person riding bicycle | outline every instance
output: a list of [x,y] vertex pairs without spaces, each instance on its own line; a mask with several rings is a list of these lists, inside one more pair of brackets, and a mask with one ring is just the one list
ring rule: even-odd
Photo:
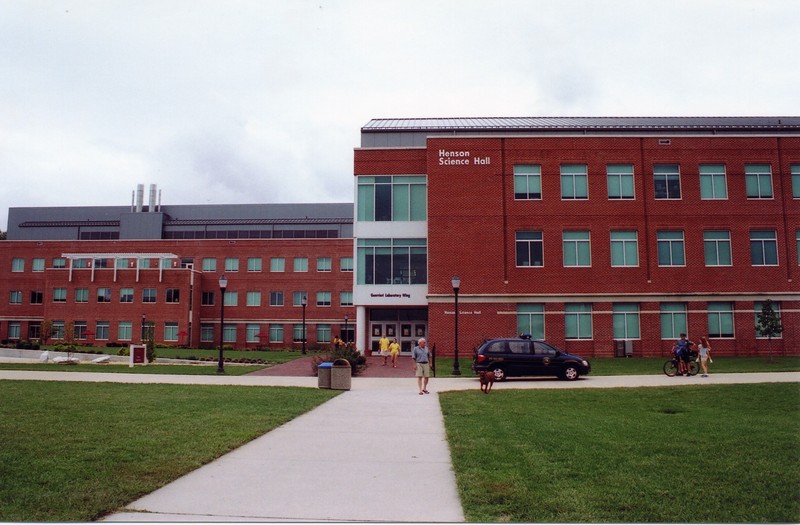
[[685,333],[681,333],[680,338],[673,347],[673,352],[678,363],[678,375],[689,374],[689,365],[691,348],[692,342],[688,340]]

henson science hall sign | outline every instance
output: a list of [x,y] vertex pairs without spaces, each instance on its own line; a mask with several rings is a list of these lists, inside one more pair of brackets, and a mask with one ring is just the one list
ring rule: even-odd
[[491,165],[491,156],[472,156],[471,151],[458,150],[454,151],[442,149],[438,149],[438,164],[441,166],[453,166],[476,165]]

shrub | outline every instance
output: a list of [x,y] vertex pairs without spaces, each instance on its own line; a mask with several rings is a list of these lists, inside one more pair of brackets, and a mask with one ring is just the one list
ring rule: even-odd
[[367,362],[365,357],[354,348],[350,347],[349,348],[341,347],[338,349],[334,349],[327,354],[313,356],[311,362],[313,375],[317,375],[317,370],[320,363],[327,362],[332,362],[338,359],[345,359],[351,364],[352,376],[358,376],[367,366]]

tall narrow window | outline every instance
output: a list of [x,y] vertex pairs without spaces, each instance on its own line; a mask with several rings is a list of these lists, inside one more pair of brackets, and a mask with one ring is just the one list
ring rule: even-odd
[[514,175],[514,191],[515,199],[520,200],[538,200],[542,198],[541,193],[541,166],[537,165],[515,165],[513,169]]
[[657,240],[658,262],[659,266],[685,266],[684,243],[683,232],[679,231],[657,231]]
[[660,308],[661,334],[661,339],[678,339],[681,333],[688,333],[687,326],[686,303],[661,303]]
[[615,303],[612,307],[613,312],[612,317],[614,339],[640,339],[640,333],[639,305],[634,303]]
[[729,231],[704,231],[704,254],[706,266],[731,266],[732,264],[730,233]]
[[592,305],[589,303],[578,303],[574,304],[569,304],[565,305],[565,335],[566,339],[592,339]]
[[727,302],[708,302],[708,336],[712,338],[732,338],[734,335],[734,314],[733,303]]
[[516,267],[539,267],[543,266],[543,234],[539,231],[518,231],[516,234]]
[[800,199],[800,164],[793,164],[791,167],[792,189],[792,195],[794,199]]
[[248,291],[246,295],[246,306],[254,306],[256,307],[261,306],[261,291]]
[[521,334],[523,333],[530,334],[535,339],[545,339],[544,315],[545,311],[544,304],[538,303],[532,303],[530,304],[519,304],[517,307],[517,333]]
[[720,164],[712,165],[700,165],[699,171],[700,183],[700,189],[701,199],[727,199],[727,187],[725,166]]
[[248,272],[262,272],[262,259],[259,257],[249,257],[248,260]]
[[771,166],[768,164],[747,164],[745,168],[746,190],[747,198],[754,199],[768,199],[773,197]]
[[634,199],[634,188],[633,165],[612,164],[607,166],[607,177],[608,199]]
[[203,258],[202,263],[202,272],[216,272],[216,258]]
[[656,199],[681,199],[680,178],[680,174],[678,164],[669,164],[667,165],[654,165],[654,186]]
[[563,237],[562,241],[563,247],[563,263],[565,267],[587,267],[591,266],[590,232],[586,231],[567,231],[562,233]]
[[561,193],[562,199],[571,200],[588,199],[588,186],[587,165],[562,165],[560,170],[561,176]]
[[239,272],[239,258],[225,258],[225,272]]
[[751,262],[753,266],[771,266],[778,265],[777,237],[775,230],[757,230],[750,232]]

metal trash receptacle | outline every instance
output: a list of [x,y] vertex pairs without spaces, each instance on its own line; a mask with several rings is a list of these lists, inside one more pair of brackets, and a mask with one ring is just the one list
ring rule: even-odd
[[337,359],[332,363],[330,388],[340,390],[351,390],[351,381],[352,371],[350,362],[344,359]]
[[332,367],[333,363],[329,362],[325,362],[319,364],[317,368],[318,376],[318,387],[330,389],[331,387],[331,375]]

